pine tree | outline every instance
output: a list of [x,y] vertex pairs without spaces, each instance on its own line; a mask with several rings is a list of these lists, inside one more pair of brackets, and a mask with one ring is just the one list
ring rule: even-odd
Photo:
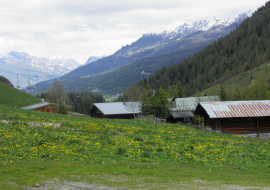
[[155,116],[156,117],[164,118],[171,114],[171,106],[170,102],[167,98],[167,93],[163,90],[164,89],[160,86],[156,92],[154,97],[153,100],[153,108]]
[[241,100],[242,99],[239,85],[235,85],[233,89],[232,99],[235,101]]
[[146,88],[145,86],[144,91],[142,98],[141,105],[140,104],[141,108],[142,114],[151,114],[152,112],[152,100],[151,93],[150,89],[151,91],[151,87],[148,81],[146,84]]
[[184,89],[183,89],[181,81],[180,80],[177,84],[177,92],[178,98],[182,98],[186,96],[184,92]]
[[225,83],[221,82],[219,92],[219,97],[221,101],[226,101],[227,99],[227,94],[225,90],[224,84]]

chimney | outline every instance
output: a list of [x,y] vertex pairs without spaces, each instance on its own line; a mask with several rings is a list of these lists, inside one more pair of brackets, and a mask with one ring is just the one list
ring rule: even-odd
[[43,104],[44,103],[44,99],[41,99],[41,103]]

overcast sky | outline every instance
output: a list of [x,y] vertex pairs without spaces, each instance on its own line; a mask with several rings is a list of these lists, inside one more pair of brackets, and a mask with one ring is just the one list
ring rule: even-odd
[[126,44],[130,44],[146,33],[159,33],[165,30],[172,30],[181,24],[186,23],[191,23],[211,17],[222,18],[234,17],[246,11],[259,8],[265,4],[266,0],[160,0],[55,0],[0,0],[0,52],[7,53],[11,51],[25,52],[31,55],[40,57],[55,56],[66,58],[71,58],[82,64],[85,63],[90,56],[99,56],[112,54]]

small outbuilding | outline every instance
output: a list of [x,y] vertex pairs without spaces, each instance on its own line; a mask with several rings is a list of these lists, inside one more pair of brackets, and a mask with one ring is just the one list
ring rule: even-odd
[[270,100],[263,101],[237,101],[215,102],[200,102],[196,108],[195,115],[199,115],[204,118],[204,128],[209,127],[215,130],[219,130],[225,133],[251,133],[270,132]]
[[139,102],[113,102],[111,103],[95,103],[91,106],[90,110],[90,114],[92,117],[101,118],[109,118],[128,119],[134,119],[135,114],[136,116],[141,113],[140,105]]
[[34,110],[42,112],[56,113],[56,111],[50,108],[49,109],[49,105],[52,103],[44,102],[43,98],[41,101],[41,103],[36,104],[20,108],[26,110]]
[[172,101],[172,112],[170,116],[167,119],[168,122],[189,122],[191,118],[193,118],[195,117],[193,113],[192,113],[195,109],[199,102],[219,101],[219,97],[217,96],[203,96],[199,97],[195,97],[177,98],[173,98],[169,100]]

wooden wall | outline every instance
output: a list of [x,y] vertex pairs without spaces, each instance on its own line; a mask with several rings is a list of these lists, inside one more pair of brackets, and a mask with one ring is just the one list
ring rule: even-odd
[[270,117],[258,117],[238,118],[222,118],[210,119],[209,117],[205,117],[205,126],[212,128],[212,130],[219,130],[225,133],[243,133],[270,132]]
[[56,113],[56,111],[52,109],[51,109],[47,106],[43,106],[45,107],[41,107],[34,110],[38,111],[43,112]]

